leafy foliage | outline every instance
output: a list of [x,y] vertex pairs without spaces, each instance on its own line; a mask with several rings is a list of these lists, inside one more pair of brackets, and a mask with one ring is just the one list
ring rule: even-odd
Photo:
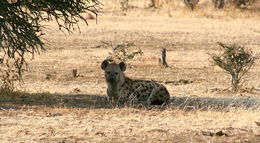
[[55,20],[57,23],[60,29],[65,29],[70,32],[73,27],[78,21],[79,18],[87,23],[87,21],[80,14],[84,12],[89,11],[97,14],[98,10],[97,7],[99,3],[98,0],[1,0],[0,3],[0,47],[8,57],[13,58],[17,55],[23,57],[23,53],[26,52],[33,54],[36,52],[38,53],[40,49],[44,49],[44,44],[41,38],[43,34],[44,34],[42,30],[44,26],[39,23],[45,21]]
[[44,50],[44,44],[42,36],[44,35],[43,29],[44,27],[40,22],[55,20],[58,25],[60,30],[65,30],[71,33],[75,26],[79,28],[77,24],[79,20],[83,20],[87,25],[87,20],[80,14],[86,12],[91,12],[97,15],[99,11],[101,3],[97,0],[1,0],[0,3],[0,57],[6,68],[5,70],[1,69],[2,75],[2,81],[8,86],[12,86],[10,80],[12,79],[16,82],[16,78],[11,78],[8,74],[7,70],[12,70],[11,73],[14,71],[13,67],[18,69],[15,70],[20,77],[22,74],[22,69],[25,64],[21,64],[14,66],[9,65],[9,62],[13,60],[14,62],[19,61],[19,63],[25,62],[25,57],[26,53],[30,53],[32,56],[36,53],[40,53],[41,50]]
[[228,72],[231,76],[232,80],[231,79],[232,89],[236,91],[241,86],[240,83],[240,82],[242,78],[251,68],[255,62],[255,61],[258,57],[257,56],[253,56],[252,51],[243,47],[235,45],[226,45],[222,43],[218,42],[219,45],[222,51],[219,55],[211,55],[211,57],[213,61],[214,64]]

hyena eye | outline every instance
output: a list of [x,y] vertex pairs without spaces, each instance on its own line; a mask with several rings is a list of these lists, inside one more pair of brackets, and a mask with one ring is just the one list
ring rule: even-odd
[[118,75],[118,72],[115,72],[116,75]]
[[110,71],[108,71],[107,74],[110,74]]

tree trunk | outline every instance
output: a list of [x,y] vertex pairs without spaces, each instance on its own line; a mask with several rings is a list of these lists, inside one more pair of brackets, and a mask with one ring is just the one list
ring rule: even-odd
[[238,74],[233,74],[232,77],[232,88],[235,92],[236,91],[239,89],[239,84],[240,82],[238,78]]
[[165,67],[168,67],[168,65],[166,61],[166,49],[165,48],[161,50],[161,58],[159,58],[159,64],[160,64]]
[[72,72],[72,76],[75,77],[73,78],[78,77],[77,69],[73,69]]

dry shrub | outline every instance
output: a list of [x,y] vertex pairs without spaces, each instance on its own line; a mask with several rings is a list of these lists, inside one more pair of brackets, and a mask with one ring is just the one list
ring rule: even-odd
[[199,1],[200,0],[184,0],[185,5],[192,10],[194,10],[195,7]]
[[150,7],[158,8],[161,7],[160,2],[160,0],[150,0],[151,4],[150,2]]
[[127,61],[134,58],[135,56],[139,55],[143,55],[143,51],[141,49],[133,51],[130,50],[130,47],[134,46],[134,43],[125,43],[117,45],[113,48],[113,52],[109,54],[115,59],[126,62]]
[[215,8],[221,9],[224,8],[225,0],[212,0],[213,3]]
[[[258,4],[257,3],[258,0],[226,0],[224,3],[224,0],[214,0],[213,1],[214,4],[214,1],[223,1],[223,6],[224,8],[224,4],[225,2],[225,7],[230,8],[239,8],[247,10],[245,9],[251,9],[253,8],[254,10],[254,6]],[[257,10],[257,6],[255,7]]]
[[232,88],[235,92],[236,91],[241,87],[241,80],[244,75],[250,70],[255,62],[255,60],[260,56],[253,56],[253,54],[251,50],[249,49],[244,48],[244,47],[233,44],[234,45],[228,45],[218,42],[219,45],[222,51],[219,55],[216,55],[212,54],[211,57],[213,61],[213,65],[214,64],[223,69],[228,73],[231,75],[231,80]]
[[121,0],[120,5],[121,3],[121,10],[127,10],[129,7],[129,0]]
[[173,3],[171,2],[175,2],[177,1],[169,0],[148,0],[150,1],[149,6],[149,8],[153,8],[160,9],[162,8],[162,10],[164,6],[170,7],[169,6]]
[[143,55],[143,51],[140,49],[136,50],[132,50],[132,47],[136,46],[135,45],[134,43],[130,42],[124,42],[121,44],[115,44],[104,42],[103,41],[103,45],[108,46],[110,48],[112,48],[112,52],[109,52],[109,58],[108,56],[107,60],[112,61],[117,61],[115,62],[120,61],[127,62],[127,61],[132,59],[139,55],[141,56]]
[[236,7],[241,8],[247,8],[254,4],[255,0],[232,0],[232,1],[235,5]]

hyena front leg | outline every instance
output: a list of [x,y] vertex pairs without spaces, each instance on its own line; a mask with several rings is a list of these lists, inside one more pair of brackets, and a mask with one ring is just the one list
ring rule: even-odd
[[107,95],[108,95],[107,99],[109,103],[113,106],[117,106],[116,105],[118,101],[118,97],[117,94],[116,94],[113,92],[109,90],[107,90]]

